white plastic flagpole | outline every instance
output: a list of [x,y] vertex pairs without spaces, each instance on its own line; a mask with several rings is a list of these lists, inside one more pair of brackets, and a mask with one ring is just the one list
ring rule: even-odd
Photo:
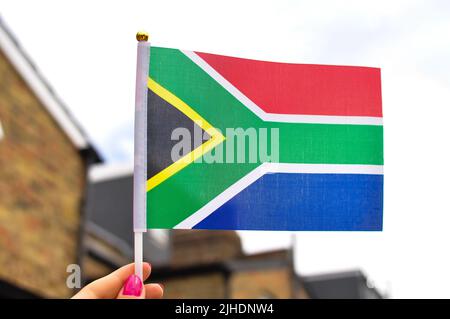
[[136,37],[138,42],[137,49],[136,85],[135,98],[135,120],[134,143],[134,174],[133,197],[133,213],[135,269],[135,273],[142,281],[143,277],[143,233],[147,231],[146,218],[146,201],[147,147],[147,83],[150,61],[150,44],[148,41],[148,34],[145,32],[137,32]]

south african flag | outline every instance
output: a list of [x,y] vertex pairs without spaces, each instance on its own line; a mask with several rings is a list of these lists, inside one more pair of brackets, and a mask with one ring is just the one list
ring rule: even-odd
[[147,135],[147,228],[257,230],[317,230],[382,231],[383,192],[383,136],[380,70],[376,68],[266,62],[174,49],[151,47],[147,98],[148,102]]

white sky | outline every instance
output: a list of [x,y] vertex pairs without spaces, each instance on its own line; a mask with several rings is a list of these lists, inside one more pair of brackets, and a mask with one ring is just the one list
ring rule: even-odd
[[[152,43],[156,45],[268,60],[292,62],[374,66],[381,67],[385,132],[385,190],[384,231],[380,233],[297,233],[296,238],[297,251],[296,264],[298,272],[305,274],[360,268],[372,279],[376,286],[393,297],[450,297],[450,258],[447,246],[450,242],[450,190],[448,184],[450,177],[449,126],[450,104],[450,1],[381,0],[375,1],[181,1],[37,1],[3,0],[0,11],[1,15],[42,72],[65,102],[109,162],[130,162],[132,155],[136,31],[143,28],[151,33]],[[242,232],[244,247],[249,252],[287,246],[291,241],[291,233]]]

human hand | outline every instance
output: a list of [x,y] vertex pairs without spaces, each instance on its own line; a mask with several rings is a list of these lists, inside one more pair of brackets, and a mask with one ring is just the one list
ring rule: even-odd
[[[72,297],[72,299],[158,299],[163,297],[163,286],[155,283],[143,285],[140,279],[134,275],[134,264],[128,264],[106,276],[96,280],[89,284]],[[143,276],[144,282],[149,276],[151,271],[151,267],[149,263],[143,263]]]

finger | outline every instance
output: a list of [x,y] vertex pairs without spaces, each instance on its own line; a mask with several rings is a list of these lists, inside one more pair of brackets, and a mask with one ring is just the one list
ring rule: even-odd
[[[73,297],[75,299],[113,299],[117,296],[125,282],[130,275],[134,273],[134,263],[122,267],[110,274],[106,276],[96,280],[89,284]],[[143,276],[144,280],[148,278],[150,274],[151,270],[151,266],[147,263],[143,263]]]
[[145,287],[145,295],[146,299],[161,299],[163,296],[163,289],[162,285],[158,284],[146,284]]
[[129,276],[124,285],[117,296],[117,299],[145,299],[146,291],[147,290],[143,289],[143,284],[140,278],[134,274],[133,274]]

